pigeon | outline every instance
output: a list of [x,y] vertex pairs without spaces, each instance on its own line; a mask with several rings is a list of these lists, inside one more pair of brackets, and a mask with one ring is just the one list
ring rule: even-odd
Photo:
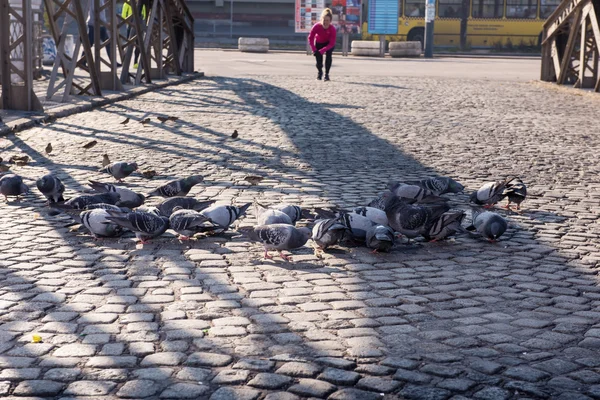
[[526,186],[522,180],[518,177],[514,177],[506,181],[506,187],[503,193],[503,197],[508,197],[508,203],[505,208],[510,210],[510,204],[515,202],[516,206],[516,210],[520,210],[520,205],[525,199],[527,195],[527,190]]
[[199,212],[207,208],[212,205],[215,201],[214,200],[202,201],[197,200],[192,197],[173,197],[163,201],[158,205],[158,209],[161,215],[165,216],[170,217],[176,207],[183,209],[194,210]]
[[394,231],[393,229],[386,225],[375,225],[368,229],[366,236],[366,247],[373,249],[373,253],[382,252],[387,252],[393,247],[395,238]]
[[470,197],[470,202],[475,204],[484,206],[484,208],[489,208],[500,201],[504,198],[504,192],[508,181],[506,180],[504,181],[488,182],[475,192],[472,193]]
[[291,219],[293,224],[294,224],[303,218],[310,218],[308,210],[304,210],[300,207],[295,205],[285,204],[281,204],[272,207],[273,209],[278,210],[288,215]]
[[374,223],[366,217],[357,214],[351,213],[342,213],[339,217],[341,224],[348,228],[353,238],[360,240],[365,240],[366,238],[367,231],[376,224]]
[[123,232],[123,227],[112,223],[107,218],[111,217],[108,211],[104,209],[95,209],[91,210],[84,210],[79,216],[81,222],[91,233],[95,240],[101,237],[111,237],[120,236]]
[[379,209],[385,211],[385,203],[387,198],[394,195],[391,191],[387,190],[381,194],[366,205],[369,207]]
[[269,259],[273,258],[268,253],[269,250],[277,250],[280,256],[287,261],[291,261],[291,258],[283,254],[281,251],[295,249],[301,247],[306,243],[311,236],[311,230],[308,228],[295,228],[294,226],[285,224],[275,224],[273,225],[263,225],[250,228],[241,228],[238,230],[248,236],[252,241],[256,241],[262,243],[265,249],[264,258]]
[[150,123],[151,119],[150,118],[146,118],[138,122],[141,124],[144,125],[148,123]]
[[120,124],[125,125],[129,123],[130,119],[128,116],[126,119],[121,122],[120,123]]
[[120,198],[116,205],[119,206],[131,208],[135,208],[140,206],[145,202],[145,197],[141,194],[135,192],[129,189],[121,187],[106,183],[90,180],[88,185],[97,192],[104,193],[117,192],[120,196]]
[[448,212],[450,208],[445,202],[439,203],[413,205],[397,197],[391,197],[386,202],[385,208],[390,227],[409,238],[414,238],[428,231],[435,222],[443,213]]
[[352,210],[352,213],[360,215],[367,218],[376,224],[384,225],[388,226],[388,220],[385,211],[379,209],[374,207],[357,207]]
[[328,219],[318,219],[312,229],[312,239],[319,248],[324,250],[331,246],[336,244],[342,240],[348,228],[340,223],[338,218],[332,218]]
[[65,190],[65,186],[63,184],[60,179],[51,174],[47,174],[36,181],[36,185],[38,189],[47,199],[49,204],[51,203],[64,202],[63,194]]
[[157,171],[148,169],[141,172],[141,173],[144,178],[151,179],[158,174],[155,172]]
[[244,178],[244,180],[248,182],[252,185],[256,185],[260,183],[264,178],[265,177],[250,175]]
[[234,139],[238,138],[239,134],[238,136],[238,131],[236,130],[235,129],[231,136]]
[[93,210],[97,209],[106,210],[110,210],[114,211],[127,213],[133,211],[129,208],[125,207],[120,207],[112,204],[102,203],[98,203],[94,204],[91,204],[86,207],[85,210]]
[[181,209],[176,207],[174,212],[169,217],[170,228],[179,234],[179,240],[187,240],[196,233],[206,232],[214,230],[218,227],[211,223],[209,219],[198,212],[194,210],[186,209]]
[[10,170],[10,166],[9,165],[1,164],[0,165],[0,172],[6,172]]
[[125,213],[108,210],[107,211],[109,215],[106,219],[110,222],[131,230],[134,231],[137,238],[142,244],[147,244],[149,239],[159,236],[165,232],[169,227],[169,218],[162,216],[158,216],[151,213],[141,212],[135,212]]
[[30,157],[26,155],[20,156],[14,155],[10,157],[8,162],[12,164],[16,164],[18,166],[22,166],[28,164],[30,160]]
[[23,183],[22,177],[14,174],[6,174],[0,178],[0,194],[4,195],[6,201],[8,201],[8,196],[15,196],[17,203],[20,199],[21,195],[29,192],[29,188]]
[[447,177],[432,177],[413,182],[406,182],[411,185],[415,185],[431,191],[434,195],[438,196],[442,194],[449,193],[459,193],[464,190],[464,186],[451,178]]
[[117,181],[122,182],[122,180],[130,175],[139,168],[136,162],[131,163],[125,162],[115,162],[101,169],[99,172],[107,173],[113,176]]
[[157,188],[153,191],[148,194],[147,197],[154,196],[170,197],[181,196],[186,196],[193,187],[203,181],[203,176],[199,175],[193,175],[187,178],[172,180]]
[[465,216],[465,211],[450,211],[441,215],[430,228],[427,232],[423,232],[423,236],[429,241],[434,242],[444,239],[456,233],[462,233],[467,231],[462,227],[461,223]]
[[199,212],[203,215],[211,220],[213,223],[218,225],[225,230],[239,218],[245,215],[246,211],[250,207],[251,203],[248,203],[238,208],[237,206],[219,205],[214,205]]
[[111,162],[109,157],[108,154],[103,154],[102,166],[105,167],[112,163]]
[[416,185],[412,185],[398,182],[390,181],[388,184],[388,189],[396,196],[410,203],[427,203],[444,201],[448,201],[448,199],[439,196],[428,190]]
[[148,213],[158,216],[166,216],[162,214],[161,214],[160,210],[157,207],[151,206],[142,205],[136,209],[137,212]]
[[481,212],[481,211],[474,210],[472,214],[472,225],[466,228],[469,231],[476,231],[487,238],[491,242],[495,242],[506,230],[508,226],[506,220],[499,215],[495,213],[488,211]]
[[82,195],[72,198],[61,204],[55,204],[54,207],[65,209],[85,210],[90,206],[94,204],[104,203],[114,205],[120,200],[120,194],[113,192],[108,193],[103,193],[91,195]]
[[294,225],[291,218],[285,213],[281,211],[265,207],[256,202],[254,204],[255,211],[255,215],[257,220],[257,225],[262,225],[283,224]]
[[169,116],[168,115],[167,120],[174,121],[176,121],[180,118],[176,116]]
[[169,120],[169,118],[167,117],[158,116],[157,118],[161,123],[161,124]]
[[46,154],[51,154],[53,150],[51,143],[48,143],[46,147],[45,146],[45,150]]
[[93,140],[89,142],[84,145],[83,144],[83,148],[87,149],[91,149],[93,147],[98,143],[97,140]]

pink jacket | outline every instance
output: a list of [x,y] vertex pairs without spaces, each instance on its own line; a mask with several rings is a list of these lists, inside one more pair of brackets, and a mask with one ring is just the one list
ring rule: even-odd
[[334,48],[336,41],[336,30],[334,26],[330,25],[326,30],[320,22],[315,24],[312,28],[308,37],[309,43],[313,52],[316,51],[315,43],[327,43],[329,44],[319,51],[322,53],[324,53]]

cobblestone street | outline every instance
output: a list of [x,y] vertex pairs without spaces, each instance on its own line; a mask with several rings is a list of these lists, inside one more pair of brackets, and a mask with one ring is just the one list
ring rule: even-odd
[[[28,165],[10,168],[24,177],[32,192],[20,203],[0,203],[0,398],[38,398],[267,400],[320,399],[475,399],[490,400],[515,398],[600,399],[600,288],[596,269],[600,260],[600,122],[597,117],[600,97],[517,78],[513,71],[490,79],[443,74],[444,68],[459,71],[468,63],[442,63],[437,76],[385,76],[343,67],[328,83],[314,80],[312,61],[305,59],[311,66],[302,73],[277,74],[236,63],[238,73],[202,78],[0,138],[0,157],[24,153],[33,159]],[[530,193],[521,215],[496,209],[510,220],[510,228],[497,244],[463,235],[440,243],[398,244],[391,253],[374,255],[364,247],[338,247],[317,259],[310,244],[293,252],[294,263],[262,259],[263,249],[234,231],[182,244],[171,231],[141,247],[132,236],[94,241],[85,229],[73,230],[70,216],[49,216],[34,180],[51,171],[67,186],[66,198],[85,190],[88,178],[113,183],[113,179],[98,172],[105,152],[114,161],[132,161],[159,174],[151,181],[134,172],[124,185],[144,194],[172,179],[200,173],[206,180],[191,190],[190,196],[240,205],[257,199],[261,204],[292,203],[307,207],[364,205],[385,189],[388,179],[413,180],[438,174],[453,177],[466,186],[465,194],[449,196],[454,207],[467,209],[468,194],[486,182],[520,174]],[[243,180],[249,174],[266,176],[256,187]],[[377,65],[402,66],[403,60],[373,60]],[[178,116],[178,121],[158,122],[156,116]],[[252,210],[240,225],[254,224]],[[93,139],[99,143],[88,151],[82,147]],[[42,335],[43,343],[32,343],[32,334]],[[43,150],[50,141],[54,150],[49,156]]]

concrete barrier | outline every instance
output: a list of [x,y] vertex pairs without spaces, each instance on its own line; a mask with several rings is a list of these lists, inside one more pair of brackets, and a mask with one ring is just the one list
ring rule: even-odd
[[354,56],[376,56],[376,57],[380,56],[380,41],[358,41],[356,40],[351,42],[351,54]]
[[240,37],[238,40],[238,50],[242,52],[255,52],[264,53],[268,52],[269,48],[269,38],[254,38]]
[[391,57],[420,57],[422,49],[421,46],[421,42],[417,41],[407,41],[403,42],[389,42],[389,52]]

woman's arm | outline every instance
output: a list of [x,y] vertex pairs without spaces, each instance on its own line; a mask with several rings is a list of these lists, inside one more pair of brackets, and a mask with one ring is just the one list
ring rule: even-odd
[[308,37],[308,41],[310,46],[313,53],[316,51],[315,42],[316,31],[317,29],[318,23],[312,27]]

